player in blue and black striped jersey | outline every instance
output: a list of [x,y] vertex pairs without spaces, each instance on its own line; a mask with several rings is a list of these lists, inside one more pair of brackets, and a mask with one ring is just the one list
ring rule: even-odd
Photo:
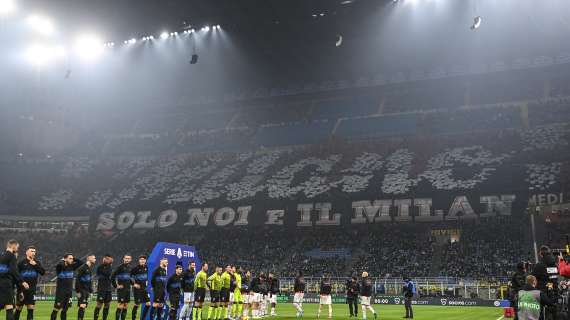
[[15,240],[8,241],[6,251],[0,255],[0,310],[6,309],[6,320],[14,320],[14,287],[19,286],[23,286],[25,290],[29,288],[28,284],[23,280],[18,272],[16,255],[20,244]]
[[72,253],[66,253],[63,258],[56,266],[57,281],[56,282],[56,294],[53,311],[52,311],[50,319],[52,320],[56,320],[58,314],[61,310],[60,316],[62,320],[67,320],[67,312],[72,297],[73,289],[73,283],[75,276],[75,271],[84,263],[80,260],[75,258]]
[[107,320],[111,302],[112,298],[112,292],[113,288],[111,279],[112,273],[112,269],[113,257],[107,253],[102,259],[102,263],[98,266],[96,270],[97,284],[97,300],[96,305],[94,311],[94,320],[98,320],[99,314],[102,307],[103,309],[102,320]]
[[26,257],[18,263],[18,270],[23,280],[29,285],[29,289],[18,288],[15,317],[15,320],[19,320],[21,312],[25,305],[27,309],[27,320],[33,320],[34,316],[35,300],[35,296],[37,288],[37,284],[39,277],[45,275],[45,270],[36,258],[36,248],[33,246],[29,246],[26,250]]
[[83,320],[86,308],[88,304],[91,293],[93,292],[92,279],[93,268],[96,261],[95,255],[89,254],[86,259],[86,263],[77,269],[76,273],[75,286],[77,295],[78,305],[78,320]]
[[137,315],[139,306],[143,305],[141,316],[141,320],[145,319],[150,309],[150,300],[149,295],[146,289],[148,282],[148,278],[147,255],[141,255],[138,259],[138,265],[131,270],[131,280],[133,287],[134,305],[132,311],[132,320],[136,320]]
[[162,309],[164,306],[166,295],[166,291],[167,273],[166,269],[168,265],[168,261],[165,257],[160,260],[160,265],[153,271],[151,279],[151,285],[153,293],[153,301],[152,308],[150,312],[151,319],[154,319],[155,314],[157,320],[161,320],[162,313]]
[[132,256],[128,254],[123,256],[122,264],[113,272],[111,278],[112,284],[117,290],[117,299],[116,320],[126,320],[128,304],[130,302],[131,276],[131,269],[130,264],[132,260]]
[[175,273],[171,276],[168,279],[166,287],[169,297],[170,306],[169,315],[169,319],[177,319],[178,310],[180,306],[182,285],[183,281],[183,269],[182,265],[176,265]]

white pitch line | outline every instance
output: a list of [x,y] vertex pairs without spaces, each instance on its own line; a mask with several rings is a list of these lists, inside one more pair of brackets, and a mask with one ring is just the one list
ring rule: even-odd
[[500,316],[500,317],[495,320],[501,320],[505,317],[504,316]]

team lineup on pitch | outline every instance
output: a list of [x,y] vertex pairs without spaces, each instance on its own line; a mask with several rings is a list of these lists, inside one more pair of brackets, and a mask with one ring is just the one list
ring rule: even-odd
[[[3,267],[3,278],[10,280],[10,286],[2,288],[2,309],[6,308],[7,320],[18,320],[25,315],[27,320],[32,320],[35,313],[38,319],[67,320],[68,315],[73,316],[77,305],[76,319],[107,320],[114,315],[116,320],[136,319],[195,320],[243,320],[269,318],[278,319],[333,319],[350,318],[367,320],[368,315],[375,320],[401,318],[404,306],[388,305],[374,305],[374,293],[373,284],[367,272],[363,272],[359,280],[355,275],[346,287],[347,304],[333,304],[332,293],[332,283],[330,277],[322,277],[319,287],[319,304],[305,302],[305,293],[308,289],[307,282],[300,270],[296,276],[293,288],[293,303],[279,302],[277,298],[282,292],[279,280],[273,273],[255,273],[229,264],[224,268],[218,266],[209,271],[208,263],[197,264],[194,260],[187,261],[187,267],[183,267],[183,262],[176,260],[174,268],[169,268],[169,259],[161,253],[167,252],[165,245],[170,247],[174,244],[158,243],[150,257],[159,252],[158,264],[149,264],[147,255],[140,255],[135,263],[131,255],[125,254],[118,266],[113,267],[113,257],[108,255],[103,256],[99,265],[95,268],[97,260],[94,254],[88,254],[84,262],[67,253],[56,266],[56,280],[55,300],[51,309],[48,301],[36,301],[37,283],[40,276],[45,274],[45,268],[35,259],[36,247],[27,247],[25,258],[16,263],[16,254],[19,248],[18,241],[10,240],[8,244],[6,253],[0,257]],[[416,306],[415,319],[497,319],[501,309],[480,307],[444,307]],[[412,311],[412,297],[416,295],[415,284],[408,278],[404,278],[403,299],[406,305],[404,318],[414,318]],[[188,247],[188,258],[195,255],[194,247]],[[112,297],[116,291],[116,303]],[[16,294],[11,288],[18,287]]]

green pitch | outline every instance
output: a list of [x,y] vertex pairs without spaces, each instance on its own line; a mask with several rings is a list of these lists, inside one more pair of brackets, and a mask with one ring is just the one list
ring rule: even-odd
[[[449,307],[427,306],[414,306],[415,319],[426,320],[496,320],[502,316],[502,308],[480,307]],[[404,312],[404,306],[384,305],[375,305],[374,308],[379,314],[379,320],[389,320],[402,319]],[[295,310],[291,304],[278,304],[277,311],[278,317],[267,317],[268,320],[295,319]],[[36,307],[35,316],[35,320],[49,320],[53,303],[45,302],[39,302]],[[348,306],[343,304],[333,305],[333,319],[349,319],[348,314]],[[318,305],[314,304],[304,304],[305,314],[303,320],[312,320],[316,319]],[[68,312],[68,319],[73,320],[77,319],[77,311],[76,302]],[[86,313],[85,320],[92,320],[94,303],[91,303]],[[115,306],[112,305],[108,320],[115,320]],[[321,319],[326,320],[328,310],[324,307]],[[131,320],[130,310],[126,320]],[[0,314],[0,319],[4,318],[3,310]],[[25,310],[20,319],[25,319]],[[372,316],[369,312],[368,319],[373,320]],[[359,318],[361,318],[360,311],[359,309]]]

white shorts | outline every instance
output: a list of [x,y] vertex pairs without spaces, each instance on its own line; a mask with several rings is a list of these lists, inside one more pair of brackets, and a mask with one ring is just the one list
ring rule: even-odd
[[294,294],[294,297],[293,302],[296,303],[303,303],[304,297],[304,293],[300,292],[298,292]]
[[252,298],[251,302],[254,303],[260,303],[262,301],[262,297],[261,293],[254,293],[252,294]]
[[234,292],[230,292],[229,302],[232,303],[234,302]]
[[190,302],[190,303],[194,301],[194,292],[184,292],[184,296],[183,297],[184,303],[186,303]]
[[320,295],[320,300],[319,304],[324,305],[331,305],[332,303],[332,299],[331,295]]
[[269,303],[277,303],[277,294],[272,294],[269,298]]
[[360,297],[361,305],[366,306],[370,306],[371,301],[371,297],[362,296]]

